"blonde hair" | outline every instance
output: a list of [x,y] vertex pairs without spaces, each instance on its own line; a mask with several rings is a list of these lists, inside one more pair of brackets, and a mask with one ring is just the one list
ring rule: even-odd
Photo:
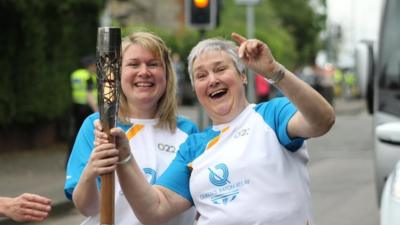
[[[164,42],[161,38],[149,32],[139,31],[141,32],[135,32],[122,39],[122,56],[131,45],[138,45],[150,51],[158,59],[162,61],[166,74],[166,80],[167,80],[165,93],[161,97],[158,102],[156,116],[159,120],[157,127],[168,127],[171,131],[175,131],[176,127],[177,102],[176,97],[176,75],[172,65],[170,54],[170,51]],[[129,123],[128,118],[129,113],[126,95],[121,90],[120,100],[119,104],[120,104],[118,115],[119,119],[122,123]]]

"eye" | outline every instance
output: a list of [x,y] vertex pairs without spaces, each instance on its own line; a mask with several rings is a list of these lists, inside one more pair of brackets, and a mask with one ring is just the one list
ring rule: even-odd
[[216,67],[215,71],[217,72],[221,72],[225,70],[226,70],[226,66],[220,66]]
[[205,78],[207,74],[203,72],[199,72],[195,74],[195,78],[196,80],[200,80]]
[[139,63],[133,62],[128,63],[126,65],[127,67],[131,67],[135,68],[139,67]]
[[153,68],[161,67],[161,62],[159,61],[153,61],[149,63],[148,62],[148,67]]

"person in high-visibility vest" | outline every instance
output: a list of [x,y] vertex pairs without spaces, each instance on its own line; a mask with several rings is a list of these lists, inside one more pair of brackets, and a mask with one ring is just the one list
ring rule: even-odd
[[91,55],[82,58],[81,61],[82,67],[72,72],[70,78],[72,91],[72,113],[71,136],[69,150],[67,157],[68,159],[74,141],[79,129],[86,117],[93,113],[98,111],[97,102],[97,88],[96,70],[95,57]]
[[348,70],[344,75],[345,89],[345,97],[350,98],[354,97],[356,94],[356,77],[352,70]]
[[335,96],[341,96],[343,93],[344,80],[344,76],[342,71],[339,67],[335,68],[334,76],[335,90]]
[[81,62],[83,67],[76,70],[71,74],[71,78],[72,94],[73,104],[80,108],[84,107],[85,110],[90,111],[89,115],[90,114],[97,111],[97,91],[96,87],[97,83],[96,76],[96,71],[95,58],[92,56],[87,56],[82,58]]

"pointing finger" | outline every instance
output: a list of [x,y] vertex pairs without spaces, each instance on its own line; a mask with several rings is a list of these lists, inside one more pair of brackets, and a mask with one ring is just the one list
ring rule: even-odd
[[244,56],[246,49],[246,44],[244,43],[245,44],[241,44],[238,49],[238,54],[240,58],[244,58],[245,54]]
[[241,44],[247,40],[246,38],[236,33],[232,33],[231,35],[232,39],[240,45]]

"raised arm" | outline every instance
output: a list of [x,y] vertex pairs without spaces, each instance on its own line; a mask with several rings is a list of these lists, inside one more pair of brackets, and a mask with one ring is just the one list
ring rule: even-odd
[[[111,147],[119,152],[119,160],[116,164],[116,170],[120,184],[125,196],[138,219],[144,224],[161,224],[167,221],[171,218],[191,207],[191,203],[187,200],[174,192],[164,187],[155,185],[153,186],[148,183],[143,174],[134,157],[131,153],[129,143],[124,131],[119,128],[112,128],[110,134],[116,137],[116,144]],[[110,147],[108,143],[107,135],[101,131],[101,127],[97,123],[95,135],[97,144],[106,148]]]
[[286,97],[296,106],[298,110],[288,123],[288,133],[290,137],[315,137],[320,136],[328,132],[333,125],[335,120],[335,115],[332,107],[321,95],[291,72],[284,67],[275,60],[268,46],[264,43],[258,40],[254,39],[247,40],[247,39],[233,32],[232,37],[239,45],[238,52],[239,55],[249,68],[258,73],[262,74],[268,79],[272,80],[275,86],[279,88]]

